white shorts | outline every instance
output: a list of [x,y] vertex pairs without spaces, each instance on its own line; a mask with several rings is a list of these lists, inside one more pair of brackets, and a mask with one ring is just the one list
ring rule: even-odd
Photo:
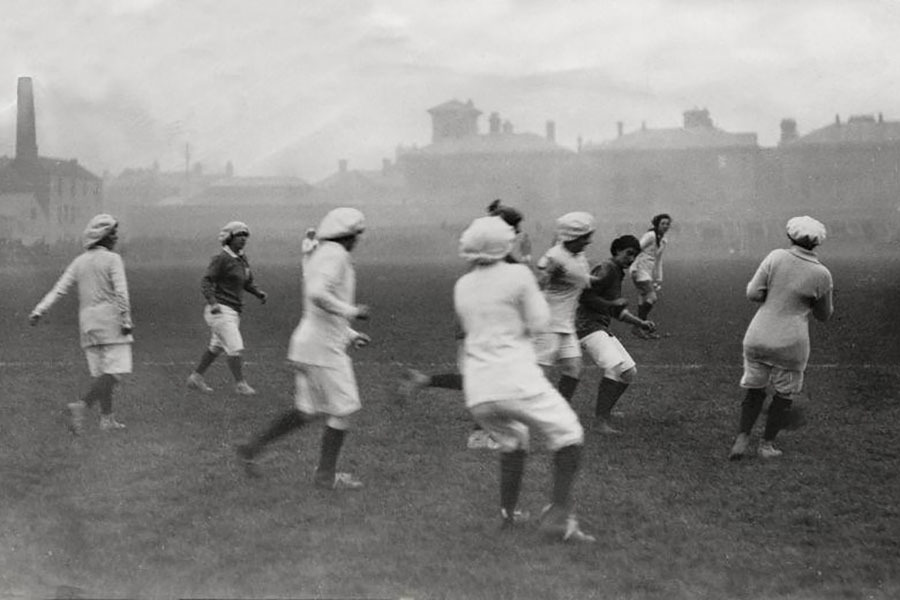
[[244,348],[242,337],[239,329],[240,321],[240,314],[232,308],[220,304],[220,314],[211,313],[211,306],[207,305],[204,310],[204,318],[211,331],[211,336],[209,344],[209,350],[215,353],[223,350],[229,356],[240,355]]
[[603,330],[599,330],[582,338],[580,342],[584,351],[605,374],[614,378],[631,369],[635,368],[636,364],[619,340],[614,336]]
[[753,360],[744,357],[744,371],[740,383],[740,387],[753,389],[764,388],[770,383],[778,394],[785,397],[792,398],[800,395],[803,389],[804,375],[803,371],[785,369]]
[[109,344],[90,346],[84,348],[85,353],[91,377],[98,377],[102,375],[114,375],[118,379],[120,375],[132,373],[132,353],[131,344],[125,343]]
[[534,429],[546,438],[548,449],[555,451],[570,445],[582,444],[584,440],[584,431],[575,412],[565,400],[556,390],[552,388],[538,395],[523,399],[515,399],[486,402],[470,407],[470,412],[475,420],[500,444],[502,450],[509,451],[520,449],[528,450],[530,442],[530,430]]
[[362,409],[352,365],[349,360],[345,365],[337,367],[291,363],[295,370],[295,406],[299,411],[309,415],[327,415],[337,417],[348,416]]
[[576,335],[572,333],[544,332],[536,335],[533,342],[538,362],[541,366],[554,366],[560,359],[566,359],[581,358],[581,352],[580,345]]

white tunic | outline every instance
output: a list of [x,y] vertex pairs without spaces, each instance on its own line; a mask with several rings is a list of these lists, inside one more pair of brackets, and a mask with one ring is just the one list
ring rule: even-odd
[[640,240],[641,251],[635,260],[630,269],[633,278],[637,281],[650,281],[661,283],[663,279],[662,257],[667,243],[667,238],[663,237],[657,242],[655,231],[650,230],[643,235]]
[[358,315],[355,299],[356,278],[349,252],[339,243],[331,241],[322,241],[306,262],[303,274],[304,289],[302,318],[291,336],[288,355],[290,361],[303,364],[336,367],[350,366],[350,360],[346,351],[356,334],[349,323]]
[[129,296],[123,261],[120,255],[102,246],[95,246],[75,258],[69,265],[54,286],[34,309],[33,314],[44,315],[59,298],[67,293],[72,286],[77,285],[79,301],[79,325],[81,347],[113,344],[133,343],[133,335],[124,335],[121,330],[132,327]]
[[550,248],[539,260],[537,265],[541,278],[543,292],[550,309],[550,319],[546,331],[557,333],[574,333],[575,314],[581,292],[590,285],[590,266],[583,252],[572,254],[560,243]]
[[749,359],[784,369],[803,371],[807,364],[810,352],[808,325],[809,314],[814,310],[822,311],[827,318],[831,315],[833,281],[829,270],[821,264],[813,252],[792,245],[791,249],[777,249],[767,255],[748,284],[746,292],[749,299],[762,302],[746,331],[743,343],[744,356]]
[[531,338],[535,333],[546,329],[549,317],[549,308],[531,271],[523,265],[498,262],[490,265],[476,268],[461,277],[454,287],[454,302],[457,315],[465,333],[465,343],[462,367],[466,405],[470,407],[481,403],[500,400],[528,398],[553,389],[538,364]]

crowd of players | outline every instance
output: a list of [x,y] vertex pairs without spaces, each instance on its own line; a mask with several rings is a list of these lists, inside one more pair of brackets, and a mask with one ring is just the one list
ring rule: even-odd
[[[591,267],[584,253],[595,233],[595,219],[587,212],[571,212],[557,218],[554,245],[533,262],[530,241],[522,229],[521,212],[496,200],[488,208],[488,215],[475,219],[459,238],[459,253],[469,267],[455,284],[453,295],[458,325],[458,372],[429,374],[410,369],[402,380],[400,394],[408,399],[425,386],[461,389],[475,426],[468,447],[497,449],[500,457],[500,512],[502,527],[513,527],[530,517],[517,506],[532,434],[540,433],[552,453],[554,474],[549,504],[541,511],[539,529],[547,536],[565,541],[592,542],[594,537],[582,531],[575,513],[572,492],[580,464],[586,430],[570,404],[579,382],[584,354],[601,370],[593,420],[585,425],[602,435],[617,435],[614,406],[636,376],[636,363],[609,327],[614,319],[626,323],[636,337],[647,341],[658,337],[656,324],[648,318],[662,285],[662,257],[672,219],[668,214],[656,215],[641,238],[626,234],[611,241],[608,258]],[[288,358],[295,376],[294,404],[236,450],[248,476],[260,476],[256,460],[270,443],[315,421],[325,421],[314,485],[331,490],[361,489],[364,484],[352,474],[336,470],[342,446],[361,403],[348,349],[368,345],[369,336],[350,327],[353,321],[369,319],[369,306],[356,303],[356,274],[351,256],[365,230],[364,214],[352,207],[330,210],[315,230],[308,230],[303,241],[303,313],[289,343]],[[786,230],[790,248],[774,250],[765,257],[747,286],[747,297],[760,305],[744,336],[743,398],[737,436],[728,457],[735,461],[747,455],[752,428],[760,415],[770,386],[774,389],[758,454],[767,460],[783,454],[773,443],[779,431],[803,425],[803,412],[793,403],[803,390],[803,375],[809,355],[808,317],[827,320],[832,314],[832,276],[813,251],[825,238],[825,226],[806,216],[789,219]],[[118,239],[118,221],[105,213],[91,219],[83,234],[84,249],[28,316],[33,325],[73,286],[78,290],[80,338],[93,382],[82,399],[66,404],[72,433],[82,435],[88,408],[100,404],[100,430],[125,429],[113,414],[113,391],[120,378],[131,371],[132,320],[124,264],[114,249]],[[224,353],[239,395],[256,394],[243,375],[240,323],[244,291],[265,303],[268,295],[256,285],[244,249],[251,231],[244,222],[230,222],[219,233],[221,252],[213,257],[201,283],[211,340],[186,385],[205,394],[213,391],[202,375]],[[628,310],[622,286],[630,278],[639,295],[637,314]]]

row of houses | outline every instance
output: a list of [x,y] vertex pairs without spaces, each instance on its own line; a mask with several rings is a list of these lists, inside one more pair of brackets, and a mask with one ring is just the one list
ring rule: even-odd
[[180,172],[161,171],[158,166],[125,170],[117,176],[96,177],[74,160],[51,159],[38,155],[33,94],[30,78],[19,78],[16,157],[0,157],[0,239],[47,243],[77,237],[86,218],[104,208],[128,216],[151,236],[177,225],[189,231],[193,224],[179,215],[202,214],[204,209],[233,215],[235,207],[252,208],[256,217],[268,219],[276,227],[289,207],[293,214],[343,203],[375,208],[371,218],[384,223],[463,223],[496,197],[518,206],[537,220],[546,220],[566,210],[589,208],[611,220],[639,221],[656,212],[673,212],[681,222],[776,219],[798,212],[840,216],[863,214],[872,219],[897,219],[900,202],[900,122],[886,121],[881,114],[850,116],[800,136],[794,120],[782,120],[780,143],[775,147],[760,147],[755,133],[729,132],[716,125],[707,109],[685,110],[682,123],[666,128],[637,127],[632,130],[617,122],[616,137],[596,144],[579,142],[574,149],[557,144],[555,122],[547,121],[544,133],[519,132],[496,112],[489,114],[484,132],[479,124],[483,113],[470,101],[451,100],[428,110],[433,128],[429,145],[397,147],[393,159],[385,159],[377,170],[350,169],[347,160],[340,160],[335,174],[313,184],[296,177],[238,177],[230,162],[221,173],[207,173],[197,163]]

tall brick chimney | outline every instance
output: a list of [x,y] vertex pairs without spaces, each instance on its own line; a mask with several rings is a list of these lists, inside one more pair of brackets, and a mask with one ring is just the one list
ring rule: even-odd
[[18,81],[17,94],[17,127],[16,150],[16,159],[20,161],[35,161],[38,156],[38,152],[36,140],[36,123],[32,79],[28,77],[20,77]]

